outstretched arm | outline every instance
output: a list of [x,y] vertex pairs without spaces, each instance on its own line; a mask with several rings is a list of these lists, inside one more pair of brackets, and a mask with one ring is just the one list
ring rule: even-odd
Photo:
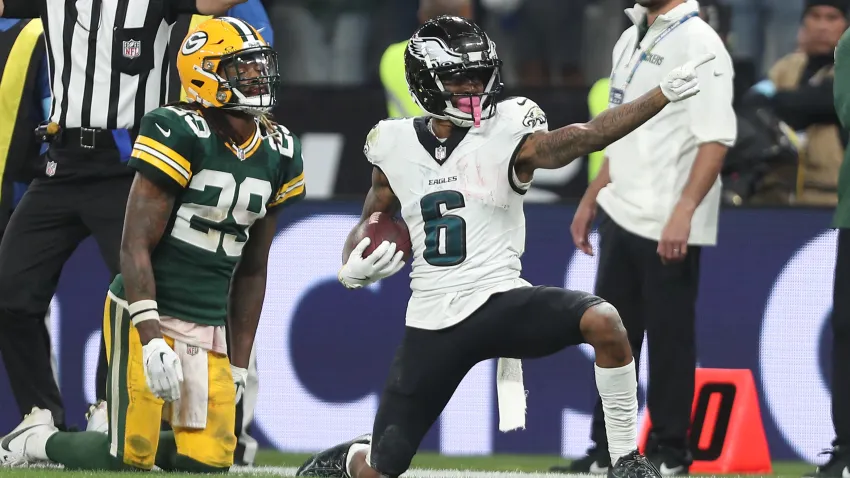
[[522,176],[526,174],[530,175],[536,169],[556,169],[565,166],[577,158],[605,148],[636,129],[656,115],[670,102],[658,86],[636,100],[605,111],[586,123],[569,125],[550,132],[533,133],[523,145],[517,157],[516,166],[518,174]]
[[249,238],[243,249],[241,258],[235,270],[231,283],[228,305],[228,328],[230,336],[230,357],[232,365],[247,369],[265,297],[269,252],[277,230],[275,215],[268,215],[254,223],[250,230]]
[[533,133],[523,144],[517,156],[515,167],[520,180],[525,182],[530,180],[535,169],[555,169],[563,167],[579,157],[605,148],[635,130],[660,112],[668,103],[685,100],[699,93],[699,81],[696,68],[715,59],[715,53],[703,53],[703,54],[668,73],[659,86],[633,101],[605,111],[587,123],[571,125],[549,132]]
[[[136,173],[128,198],[120,254],[120,271],[123,277],[127,300],[130,305],[146,300],[156,301],[156,289],[151,260],[151,254],[161,239],[173,210],[175,196],[153,182],[140,173]],[[153,339],[162,337],[158,320],[142,320],[135,323],[143,345]],[[138,315],[144,315],[149,310],[138,310]],[[130,317],[136,320],[140,317]]]
[[[374,165],[372,173],[372,182],[370,190],[368,191],[361,215],[360,222],[365,222],[374,212],[381,212],[393,215],[397,213],[400,209],[400,203],[391,188],[388,179],[381,169]],[[348,260],[349,256],[356,245],[354,238],[359,227],[359,223],[348,235],[343,252],[343,263]]]

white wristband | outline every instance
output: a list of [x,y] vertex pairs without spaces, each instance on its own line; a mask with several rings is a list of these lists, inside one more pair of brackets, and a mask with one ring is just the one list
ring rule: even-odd
[[158,305],[156,301],[148,299],[146,300],[142,300],[129,304],[128,311],[129,312],[132,324],[135,326],[144,321],[153,320],[159,321]]

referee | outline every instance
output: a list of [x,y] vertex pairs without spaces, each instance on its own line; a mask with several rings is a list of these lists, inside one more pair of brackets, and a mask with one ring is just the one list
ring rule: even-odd
[[[168,32],[179,14],[220,14],[244,0],[86,0],[0,0],[0,18],[41,18],[51,75],[52,101],[49,120],[37,133],[49,146],[42,166],[44,174],[33,181],[12,216],[0,246],[0,351],[22,416],[34,406],[51,410],[57,427],[64,428],[65,418],[61,397],[51,369],[49,340],[43,321],[65,262],[84,239],[93,234],[112,275],[119,272],[119,252],[126,202],[133,174],[126,164],[141,116],[164,103],[166,96]],[[97,397],[105,398],[105,359],[103,346],[97,380]]]
[[[623,104],[645,93],[677,65],[706,53],[715,53],[717,60],[699,72],[702,93],[693,100],[668,107],[649,122],[606,149],[606,160],[579,205],[570,230],[577,248],[590,255],[594,254],[587,237],[598,206],[605,215],[599,227],[600,247],[595,293],[609,301],[620,312],[635,357],[640,357],[645,332],[648,338],[650,383],[646,402],[653,422],[644,455],[665,475],[686,475],[693,460],[688,437],[694,392],[696,363],[695,312],[699,282],[700,248],[716,245],[721,188],[719,176],[727,149],[735,143],[737,133],[736,118],[733,108],[733,64],[719,35],[699,15],[699,4],[694,0],[637,0],[638,5],[626,11],[634,25],[623,34],[613,50],[609,106]],[[611,466],[601,404],[597,401],[590,434],[596,445],[587,456],[558,471],[601,473]]]

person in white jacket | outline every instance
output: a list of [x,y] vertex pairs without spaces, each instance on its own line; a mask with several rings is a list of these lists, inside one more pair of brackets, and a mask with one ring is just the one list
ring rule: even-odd
[[[727,149],[735,143],[737,133],[736,118],[733,108],[733,65],[719,35],[700,18],[697,0],[642,0],[625,12],[635,25],[624,32],[613,51],[609,103],[611,107],[628,102],[645,93],[681,62],[704,53],[716,54],[716,60],[698,73],[703,93],[688,102],[675,104],[606,149],[605,163],[580,202],[570,230],[576,247],[590,255],[595,254],[588,237],[598,211],[601,216],[599,258],[595,294],[605,298],[620,311],[635,357],[639,357],[645,333],[651,345],[649,352],[650,384],[647,401],[653,424],[645,455],[665,475],[686,474],[693,460],[687,439],[694,391],[696,361],[695,328],[701,247],[716,245],[721,188],[719,175]],[[596,403],[591,435],[595,445],[585,457],[555,471],[604,473],[610,466],[602,408]]]

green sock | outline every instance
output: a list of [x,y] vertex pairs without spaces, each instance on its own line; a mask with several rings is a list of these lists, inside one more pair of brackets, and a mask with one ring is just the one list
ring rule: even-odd
[[172,472],[197,473],[225,473],[229,472],[229,468],[219,468],[204,464],[186,456],[178,454],[175,436],[173,431],[161,431],[155,462],[156,466],[165,471]]
[[66,469],[75,470],[105,470],[112,471],[131,470],[136,469],[125,464],[119,459],[110,455],[109,450],[109,435],[97,432],[57,432],[49,438],[46,444],[46,454],[51,461],[64,465]]

